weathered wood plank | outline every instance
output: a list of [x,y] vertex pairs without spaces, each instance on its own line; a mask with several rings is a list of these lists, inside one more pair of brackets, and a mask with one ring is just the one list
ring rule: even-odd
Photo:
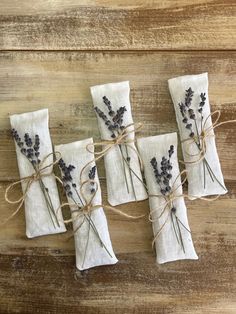
[[[0,252],[10,252],[14,254],[16,248],[28,248],[30,251],[32,248],[43,247],[47,247],[49,252],[51,250],[70,251],[74,254],[74,243],[73,238],[71,238],[72,233],[71,226],[68,226],[69,233],[52,236],[40,237],[28,240],[25,235],[25,224],[24,211],[23,207],[19,214],[16,216],[5,225],[1,226],[0,231]],[[114,246],[118,252],[128,253],[151,250],[152,232],[151,225],[148,223],[147,218],[134,221],[131,221],[111,212],[107,212],[108,219],[111,220],[109,224],[110,229]],[[5,190],[9,183],[0,182],[0,198],[1,220],[2,222],[6,220],[16,207],[6,203],[4,198]],[[148,213],[148,202],[146,201],[119,206],[120,209],[131,215],[144,215]],[[106,200],[106,193],[105,180],[101,180],[104,203]],[[15,198],[20,197],[21,191],[21,187],[16,187],[14,195]],[[64,210],[64,215],[68,215],[68,210]]]
[[153,253],[119,254],[120,261],[116,266],[98,267],[82,274],[78,273],[73,266],[75,260],[70,256],[57,256],[43,255],[31,256],[23,254],[13,256],[5,255],[1,256],[0,265],[1,284],[0,289],[0,313],[7,313],[100,313],[104,314],[109,313],[189,313],[193,314],[206,313],[235,313],[236,306],[235,301],[235,286],[232,281],[232,276],[235,271],[235,254],[234,247],[230,241],[226,242],[219,236],[215,244],[210,248],[204,245],[205,249],[200,255],[200,262],[177,262],[159,266],[153,264]]
[[[229,193],[218,200],[211,203],[203,201],[186,201],[189,212],[189,218],[194,240],[197,243],[207,242],[209,246],[214,244],[216,236],[221,235],[226,240],[236,240],[236,216],[235,211],[236,201],[235,197],[236,193],[236,184],[235,183],[228,183]],[[68,233],[59,235],[35,238],[30,240],[25,237],[25,223],[24,212],[23,207],[19,214],[16,216],[5,225],[1,226],[0,233],[0,253],[15,254],[19,248],[24,248],[29,250],[33,255],[33,248],[42,248],[46,247],[45,252],[48,254],[54,254],[55,250],[59,250],[62,255],[69,251],[72,255],[74,251],[73,239],[69,238],[72,235],[70,227]],[[106,211],[109,223],[109,227],[115,251],[119,253],[152,252],[151,243],[153,235],[151,225],[148,221],[148,217],[135,221],[131,221],[124,218],[111,212]],[[149,208],[147,200],[142,202],[126,204],[118,207],[122,210],[131,215],[147,215]],[[15,207],[6,203],[4,199],[4,193],[8,183],[1,182],[0,185],[0,199],[1,219],[2,223],[13,212]],[[106,193],[105,180],[101,180],[104,202],[106,202],[107,197]],[[16,189],[15,197],[20,196],[21,191],[20,187]]]
[[210,1],[193,0],[169,1],[135,1],[130,4],[123,0],[117,2],[104,0],[100,1],[77,1],[73,0],[67,1],[50,1],[42,0],[32,3],[25,1],[11,1],[3,0],[0,4],[0,49],[7,50],[15,49],[17,50],[24,49],[28,50],[35,49],[55,50],[59,49],[66,50],[71,49],[88,50],[125,50],[132,49],[136,50],[191,49],[196,50],[236,49],[236,5],[234,0],[222,1],[218,0]]
[[[41,108],[48,107],[50,112],[50,127],[53,140],[55,144],[68,142],[92,136],[99,138],[96,120],[89,90],[89,86],[112,81],[130,80],[133,115],[136,122],[145,122],[139,136],[145,136],[177,131],[174,111],[167,85],[167,80],[172,77],[185,74],[209,71],[209,91],[212,110],[222,109],[222,120],[236,118],[236,71],[236,52],[230,52],[160,53],[83,53],[59,52],[55,53],[33,52],[6,52],[0,54],[0,132],[1,136],[0,149],[0,179],[5,180],[17,179],[18,175],[14,146],[9,133],[9,114],[24,112]],[[217,145],[224,175],[227,180],[236,180],[236,170],[235,166],[236,152],[236,139],[235,135],[236,123],[216,129]],[[103,170],[99,174],[104,175]]]
[[[189,313],[193,314],[208,313],[235,313],[236,309],[235,299],[236,287],[234,279],[235,267],[236,211],[236,171],[235,167],[236,149],[235,125],[221,127],[217,132],[217,145],[229,193],[213,203],[198,201],[186,201],[189,219],[197,252],[199,256],[199,261],[181,261],[160,266],[155,265],[155,256],[151,248],[152,233],[151,224],[144,219],[136,222],[127,221],[116,215],[106,212],[114,248],[120,261],[116,266],[96,268],[82,274],[75,270],[73,239],[66,241],[69,234],[45,237],[29,240],[25,237],[24,214],[23,210],[5,226],[0,227],[0,313],[118,313]],[[236,91],[235,52],[150,52],[122,53],[72,52],[5,52],[0,54],[0,182],[0,203],[0,209],[2,221],[15,209],[4,202],[4,192],[9,181],[16,179],[18,175],[13,144],[9,134],[9,122],[8,115],[48,107],[50,111],[50,128],[54,143],[63,143],[91,136],[99,137],[88,86],[102,83],[130,79],[132,107],[135,121],[146,122],[140,135],[145,136],[169,132],[177,130],[173,108],[167,87],[167,79],[171,77],[191,73],[209,72],[210,86],[210,97],[213,109],[222,109],[222,119],[235,119],[236,107]],[[127,204],[119,207],[131,214],[142,214],[148,212],[148,202]],[[106,201],[105,181],[102,177],[103,200]],[[99,163],[99,173],[104,176],[102,163]],[[16,189],[16,197],[20,194],[20,189]]]

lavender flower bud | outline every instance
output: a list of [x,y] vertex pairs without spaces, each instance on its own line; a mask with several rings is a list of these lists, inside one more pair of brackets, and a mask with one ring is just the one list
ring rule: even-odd
[[191,88],[190,86],[189,89],[186,90],[185,99],[185,105],[189,108],[191,104],[193,95],[194,93],[192,89]]

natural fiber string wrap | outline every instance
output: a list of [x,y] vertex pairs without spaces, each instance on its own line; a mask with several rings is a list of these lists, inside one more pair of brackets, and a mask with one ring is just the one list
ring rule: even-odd
[[[219,120],[221,115],[221,110],[217,110],[212,113],[208,115],[203,124],[202,130],[199,136],[193,136],[195,137],[185,139],[180,142],[184,143],[188,143],[187,144],[185,151],[186,155],[187,155],[193,158],[194,158],[195,156],[196,160],[188,161],[179,161],[183,164],[194,164],[198,163],[204,159],[206,154],[207,145],[206,144],[206,139],[209,137],[213,137],[215,136],[213,132],[212,131],[216,128],[222,125],[232,123],[236,123],[236,120],[229,120],[221,122],[218,123]],[[193,144],[197,143],[199,141],[200,146],[199,148],[199,152],[195,154],[189,152],[189,147]],[[215,116],[216,115],[215,121],[213,122],[211,126],[207,127],[206,126],[207,122],[210,118]]]
[[[61,209],[66,206],[70,206],[71,208],[75,207],[76,208],[72,213],[73,217],[67,220],[64,220],[65,225],[74,221],[78,218],[86,215],[97,209],[101,208],[112,211],[112,212],[128,219],[136,220],[137,219],[144,218],[145,216],[146,215],[134,216],[130,215],[112,206],[107,205],[102,203],[97,205],[92,205],[95,196],[98,191],[98,183],[94,180],[89,179],[85,181],[80,185],[80,194],[85,204],[80,207],[82,208],[78,208],[80,204],[71,203],[67,202],[60,205],[60,206],[57,210],[57,212]],[[83,189],[86,185],[92,183],[95,185],[95,190],[89,199],[84,195]],[[73,233],[76,233],[80,227],[82,227],[83,224],[85,220],[83,220],[81,224],[76,229]],[[74,215],[73,214],[75,213],[78,212],[78,214]]]
[[[86,168],[92,163],[97,161],[104,157],[112,148],[118,145],[126,145],[135,152],[138,158],[140,165],[141,170],[143,170],[143,163],[140,155],[137,149],[128,144],[136,142],[135,141],[135,139],[127,139],[127,135],[140,131],[143,126],[141,123],[131,123],[127,125],[117,137],[111,140],[105,140],[98,142],[93,143],[89,143],[86,147],[87,151],[90,153],[94,154],[96,157],[85,165],[81,171],[80,176],[81,179],[83,174],[83,173]],[[95,151],[94,153],[94,148],[97,147],[101,147],[105,146],[106,147],[97,152]],[[93,147],[93,150],[90,149],[90,147]],[[130,128],[133,127],[130,131],[129,127]]]
[[[184,198],[195,197],[195,196],[190,195],[183,193],[180,194],[176,193],[178,191],[179,187],[183,185],[187,180],[187,170],[182,170],[179,174],[175,179],[173,183],[173,188],[169,194],[169,195],[165,196],[161,194],[150,194],[149,197],[160,197],[165,199],[165,202],[160,207],[153,210],[151,208],[149,215],[149,222],[153,222],[160,219],[166,211],[167,209],[171,210],[174,201],[179,198]],[[164,222],[158,231],[154,236],[154,238],[152,242],[152,246],[154,246],[156,240],[157,240],[166,224],[171,213],[169,212]],[[201,197],[197,197],[199,199],[211,202],[214,201],[219,198],[220,195],[215,196],[217,197],[211,198]],[[184,177],[179,184],[175,188],[175,185],[178,179],[183,176],[184,174]],[[152,217],[154,212],[161,212],[154,220]],[[188,232],[190,233],[192,232],[181,223]]]
[[[6,201],[10,204],[18,204],[18,206],[14,212],[2,223],[0,224],[2,225],[6,223],[16,215],[19,211],[24,203],[27,196],[27,194],[30,188],[33,183],[38,181],[42,178],[44,177],[53,175],[59,182],[61,182],[60,178],[54,175],[53,171],[52,169],[49,173],[45,173],[45,172],[48,168],[52,167],[60,161],[61,155],[59,152],[53,152],[44,157],[44,158],[39,165],[39,166],[36,172],[29,176],[21,178],[21,179],[14,182],[7,187],[5,193],[5,201]],[[26,184],[25,189],[22,194],[22,195],[19,199],[15,200],[10,199],[9,195],[10,191],[13,191],[16,186],[23,183],[24,183]],[[52,156],[56,156],[58,153],[59,157],[49,164],[45,166],[44,165],[48,159]]]

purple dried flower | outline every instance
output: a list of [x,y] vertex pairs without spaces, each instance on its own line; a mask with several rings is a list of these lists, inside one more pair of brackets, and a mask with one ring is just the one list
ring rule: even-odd
[[201,93],[200,95],[201,101],[199,105],[201,107],[203,107],[205,105],[206,97],[206,93]]
[[116,137],[115,133],[116,131],[119,135],[119,131],[121,131],[124,129],[123,122],[123,118],[125,111],[127,111],[125,106],[121,106],[117,111],[116,113],[113,111],[111,103],[109,99],[105,96],[103,96],[103,101],[106,106],[108,109],[108,115],[112,117],[112,121],[108,119],[108,118],[104,112],[100,109],[97,107],[95,107],[95,110],[97,114],[105,123],[105,124],[110,132],[111,132],[111,137],[114,138]]
[[[72,186],[75,191],[76,185],[73,181],[73,179],[71,173],[75,168],[76,167],[70,164],[67,166],[63,159],[61,158],[58,163],[59,167],[60,168],[63,175],[62,179],[63,183],[64,189],[68,197],[72,198],[73,197],[73,193],[71,188]],[[77,191],[76,192],[77,194]]]
[[183,104],[182,102],[178,104],[179,106],[180,111],[183,118],[185,117],[186,112],[186,108],[185,104]]
[[189,108],[191,109],[188,109],[189,118],[193,120],[197,119],[196,118],[196,116],[193,109]]
[[35,135],[34,140],[34,144],[32,140],[32,139],[27,132],[24,135],[24,139],[22,142],[21,138],[18,133],[17,130],[13,129],[12,128],[11,132],[14,139],[16,143],[20,149],[21,153],[26,156],[26,157],[34,167],[41,162],[40,161],[38,158],[40,154],[39,149],[40,151],[40,139],[38,135]]
[[94,108],[96,112],[101,119],[105,121],[105,123],[111,124],[111,122],[104,113],[104,112],[97,107]]
[[94,180],[95,178],[96,170],[96,166],[93,166],[90,170],[88,176],[90,180]]
[[192,98],[194,94],[193,90],[192,90],[190,86],[186,91],[185,98],[185,106],[189,108],[191,104],[192,100]]
[[174,152],[174,147],[175,146],[171,145],[169,151],[168,150],[169,156],[170,159],[173,154]]
[[105,96],[103,96],[103,101],[104,103],[107,107],[109,111],[109,115],[113,117],[115,114],[115,113],[112,109],[111,103],[107,97]]
[[123,117],[125,112],[127,111],[125,106],[121,107],[117,110],[117,112],[115,116],[114,116],[112,120],[113,120],[114,124],[118,126],[118,127],[122,125],[123,121]]
[[172,166],[170,160],[170,159],[174,152],[174,147],[175,146],[171,145],[168,151],[168,155],[169,159],[167,159],[164,155],[161,160],[160,167],[161,172],[159,172],[158,168],[158,164],[156,158],[157,157],[153,157],[150,162],[153,169],[156,180],[156,181],[160,187],[160,191],[162,195],[165,195],[171,192],[170,181],[171,177],[172,179],[172,174],[169,172],[172,170]]

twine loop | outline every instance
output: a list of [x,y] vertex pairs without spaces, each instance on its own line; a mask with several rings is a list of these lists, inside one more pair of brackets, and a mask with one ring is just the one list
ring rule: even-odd
[[[127,138],[129,134],[132,134],[137,132],[141,130],[143,126],[142,123],[131,123],[126,126],[123,129],[120,134],[117,135],[116,138],[109,140],[105,140],[98,142],[91,143],[87,144],[86,149],[87,151],[95,156],[95,158],[87,163],[82,169],[80,175],[80,179],[82,183],[82,176],[86,168],[91,164],[98,161],[99,160],[105,156],[110,150],[118,145],[125,145],[131,149],[136,155],[138,159],[140,166],[141,170],[143,170],[143,164],[142,159],[139,153],[136,148],[130,145],[131,143],[135,143],[135,138],[131,139]],[[98,151],[94,151],[96,147],[105,147]]]
[[[151,209],[149,215],[149,220],[150,222],[154,222],[160,219],[166,211],[168,208],[169,210],[168,214],[166,217],[162,225],[158,231],[154,236],[154,238],[152,242],[153,247],[156,241],[159,237],[163,229],[167,222],[172,209],[174,207],[173,204],[174,201],[180,198],[187,198],[192,197],[211,202],[214,201],[220,197],[220,194],[212,198],[203,197],[199,197],[183,193],[179,193],[177,192],[181,185],[182,186],[187,180],[187,170],[182,170],[177,176],[174,181],[172,186],[174,187],[168,195],[156,194],[150,194],[149,197],[155,197],[164,198],[165,202],[157,208],[155,209]],[[184,175],[183,179],[181,179],[181,182],[175,187],[176,184],[179,178],[180,178]],[[160,213],[157,217],[153,218],[152,217],[155,212]],[[180,221],[182,225],[190,234],[192,232],[186,228],[188,227],[185,227],[181,221]]]
[[[230,123],[235,123],[236,121],[236,120],[228,120],[226,121],[218,122],[221,116],[221,111],[219,110],[215,110],[215,111],[209,114],[205,120],[202,127],[201,133],[192,137],[182,140],[181,143],[187,143],[187,145],[185,149],[185,154],[193,158],[195,157],[195,160],[189,161],[181,161],[182,164],[194,164],[198,163],[204,159],[206,154],[207,146],[207,138],[215,136],[213,132],[215,128],[216,128],[222,125]],[[199,152],[195,153],[190,153],[189,148],[192,144],[197,144]],[[209,119],[214,117],[216,117],[215,118],[211,125],[207,127],[206,126]]]
[[[57,180],[61,182],[61,181],[58,177],[54,175],[52,170],[51,170],[47,173],[45,173],[46,170],[52,167],[60,161],[61,155],[59,152],[52,152],[45,156],[38,166],[38,168],[35,168],[35,172],[32,174],[28,176],[22,178],[12,183],[6,188],[5,195],[5,201],[10,204],[18,204],[18,205],[15,211],[2,223],[0,225],[3,225],[15,216],[19,211],[24,203],[30,188],[33,183],[38,181],[42,179],[42,177],[45,177],[53,175]],[[14,191],[15,187],[23,183],[27,184],[26,185],[24,190],[19,198],[15,200],[12,200],[9,195],[10,191]],[[44,165],[51,156],[58,155],[56,154],[60,155],[54,161],[45,166]]]
[[[66,206],[70,206],[72,212],[72,216],[69,220],[64,220],[64,223],[67,224],[73,222],[78,218],[87,215],[100,208],[102,208],[106,210],[109,210],[117,214],[126,218],[135,220],[138,219],[145,217],[145,215],[134,216],[127,214],[113,206],[107,205],[103,203],[94,205],[94,199],[98,191],[98,184],[96,180],[93,180],[89,179],[81,183],[80,188],[80,195],[84,202],[84,204],[75,203],[67,202],[62,204],[58,207],[57,211],[61,209]],[[84,187],[89,184],[93,184],[94,188],[94,192],[92,193],[90,198],[87,198],[84,192]],[[85,220],[84,220],[74,232],[75,233],[77,232],[79,228],[81,228]],[[74,211],[73,208],[77,208]],[[75,215],[73,214],[78,213]]]

